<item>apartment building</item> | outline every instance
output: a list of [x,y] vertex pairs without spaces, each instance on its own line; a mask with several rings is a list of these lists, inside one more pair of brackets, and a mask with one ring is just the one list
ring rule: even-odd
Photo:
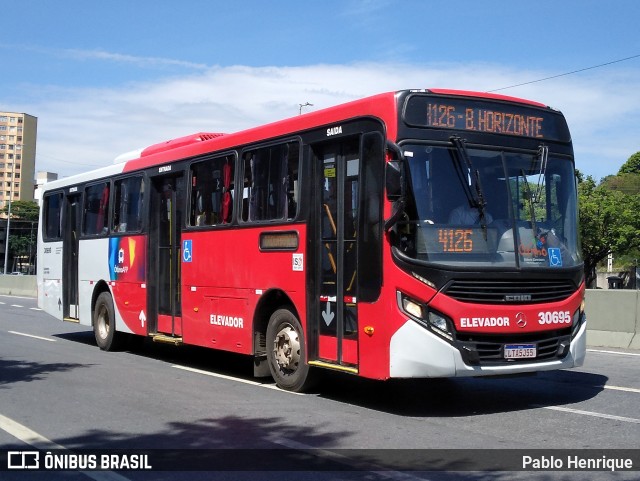
[[42,192],[44,185],[49,182],[54,181],[58,179],[58,174],[44,171],[40,171],[36,173],[35,182],[34,200],[40,207],[42,199]]
[[[0,111],[0,208],[4,208],[10,200],[15,201],[19,200],[34,201],[34,182],[37,132],[37,118],[24,113],[6,112]],[[0,214],[0,272],[4,272],[3,266],[7,268],[7,273],[17,271],[25,273],[33,273],[34,260],[32,255],[23,253],[17,255],[13,255],[8,259],[5,253],[6,249],[7,223],[6,214]],[[19,231],[21,226],[12,223],[11,231]]]
[[34,201],[34,183],[37,130],[37,118],[24,113],[4,112],[0,111],[0,207],[5,206],[9,199]]

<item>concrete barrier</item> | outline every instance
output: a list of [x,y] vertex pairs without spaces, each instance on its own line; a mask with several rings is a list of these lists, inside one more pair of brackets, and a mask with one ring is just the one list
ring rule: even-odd
[[587,336],[587,345],[594,346],[620,348],[640,349],[640,290],[586,290],[586,310],[588,331]]
[[32,275],[0,275],[0,294],[30,297],[37,297],[37,291],[36,276]]
[[[588,327],[587,340],[588,346],[617,348],[640,349],[640,290],[605,290],[595,289],[586,291],[586,308]],[[30,297],[37,297],[36,276],[0,275],[0,294]]]

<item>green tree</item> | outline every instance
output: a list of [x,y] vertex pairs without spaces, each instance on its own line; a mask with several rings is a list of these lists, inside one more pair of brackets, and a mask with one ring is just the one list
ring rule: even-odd
[[[36,202],[30,201],[18,201],[11,202],[11,219],[9,233],[9,254],[14,258],[20,258],[33,268],[36,249],[37,228],[39,215],[39,208]],[[6,217],[8,210],[8,205],[5,205],[0,211]],[[8,273],[12,269],[11,264],[7,268]]]
[[627,194],[619,190],[613,190],[609,187],[610,180],[597,186],[592,177],[588,177],[577,185],[580,204],[580,232],[582,240],[582,252],[584,257],[586,281],[588,286],[593,286],[596,278],[596,268],[611,252],[615,253],[628,252],[640,248],[640,196]]
[[[637,152],[630,156],[626,163],[621,166],[617,176],[613,177],[611,182],[606,186],[613,190],[617,190],[634,197],[636,203],[640,203],[640,152]],[[614,252],[615,258],[627,267],[637,264],[640,257],[640,246],[623,251],[618,251]],[[640,236],[640,231],[635,234]]]
[[627,264],[634,264],[640,257],[640,189],[640,152],[636,152],[622,165],[617,174],[608,176],[601,180],[599,185],[591,178],[578,173],[581,232],[585,270],[588,285],[593,285],[596,274],[596,266],[612,253],[616,259]]
[[618,175],[629,174],[640,174],[640,152],[636,152],[636,153],[630,156],[626,163],[622,165],[622,166],[619,170]]
[[[37,203],[33,201],[22,201],[18,200],[11,203],[11,219],[18,219],[28,221],[38,221],[39,213],[39,207]],[[8,203],[3,206],[1,211],[5,217],[8,211]]]
[[597,186],[593,178],[589,176],[578,184],[578,188],[580,207],[580,228],[587,286],[594,286],[597,265],[607,257],[609,253],[629,252],[640,248],[640,196],[635,194],[628,194],[620,190],[613,190],[609,187],[611,178]]
[[640,195],[640,174],[628,173],[625,173],[614,176],[610,176],[604,179],[601,183],[608,189],[622,192],[629,195]]
[[623,192],[630,195],[640,195],[640,152],[636,152],[635,154],[631,155],[627,161],[620,168],[617,175],[611,175],[604,178],[601,182],[606,188]]

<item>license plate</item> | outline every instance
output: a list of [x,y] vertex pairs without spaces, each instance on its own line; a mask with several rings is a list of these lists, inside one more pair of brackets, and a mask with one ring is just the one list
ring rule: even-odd
[[504,346],[504,359],[512,359],[535,358],[536,356],[536,344],[509,344]]

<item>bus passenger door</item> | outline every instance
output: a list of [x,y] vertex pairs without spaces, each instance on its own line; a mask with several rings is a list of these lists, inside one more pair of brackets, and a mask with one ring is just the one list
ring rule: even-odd
[[176,339],[182,336],[181,313],[180,237],[183,214],[182,176],[167,176],[152,179],[152,184],[150,206],[148,283],[148,334],[156,335],[158,340],[165,338]]
[[317,364],[332,364],[342,370],[356,373],[358,363],[357,262],[358,198],[360,165],[359,150],[359,137],[351,137],[339,142],[324,143],[312,146],[317,193],[315,206],[316,214],[316,251],[317,267],[313,285],[317,286],[313,306],[316,331],[311,331],[311,340],[310,359],[317,359]]
[[63,316],[64,320],[79,321],[79,286],[78,263],[79,239],[82,214],[82,200],[80,194],[66,196],[64,207],[64,224],[66,227],[63,232]]

